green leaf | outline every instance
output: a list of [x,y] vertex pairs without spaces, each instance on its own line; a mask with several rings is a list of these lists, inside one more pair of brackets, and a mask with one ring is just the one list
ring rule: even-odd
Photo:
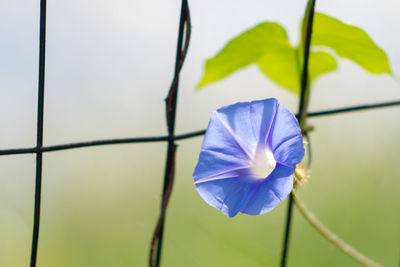
[[[266,76],[279,85],[298,94],[300,81],[299,75],[303,58],[303,46],[306,21],[302,21],[301,36],[298,47],[294,48],[288,40],[285,29],[279,24],[271,22],[264,22],[244,32],[227,43],[223,49],[214,57],[206,61],[204,75],[196,88],[199,88],[222,79],[238,70],[255,63]],[[337,63],[334,56],[327,52],[313,50],[319,46],[330,47],[339,56],[352,60],[371,73],[391,73],[388,59],[384,51],[376,45],[370,37],[361,29],[342,22],[332,17],[319,13],[314,13],[313,32],[311,45],[313,49],[310,54],[309,70],[310,82],[315,81],[317,77],[337,69]],[[315,0],[308,0],[305,17],[308,18]]]
[[[206,61],[204,74],[201,80],[197,86],[199,88],[216,81],[220,80],[236,71],[237,70],[256,62],[265,54],[269,51],[274,49],[277,45],[283,44],[284,45],[289,44],[285,29],[277,23],[269,22],[264,22],[246,31],[228,42],[224,48],[214,57]],[[273,65],[275,62],[271,62]]]
[[296,49],[288,42],[276,43],[275,45],[271,45],[268,50],[266,50],[262,57],[257,61],[258,66],[263,73],[276,83],[285,88],[297,94],[300,92],[299,85],[299,74],[298,70]]
[[311,51],[310,55],[309,64],[309,72],[310,82],[314,82],[317,77],[323,74],[333,71],[337,69],[337,63],[335,59],[332,55],[327,52],[321,51]]
[[357,27],[342,22],[337,19],[321,13],[315,13],[312,40],[312,45],[317,46],[326,46],[332,48],[340,56],[346,58],[355,62],[367,71],[371,73],[379,74],[386,73],[390,74],[391,70],[387,56],[383,50],[375,44],[365,31]]

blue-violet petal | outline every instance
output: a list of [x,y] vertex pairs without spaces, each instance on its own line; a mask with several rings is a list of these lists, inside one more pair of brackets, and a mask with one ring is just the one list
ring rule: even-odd
[[300,128],[294,115],[287,109],[280,105],[276,99],[271,98],[249,102],[241,102],[221,108],[215,111],[211,117],[208,128],[204,137],[198,163],[193,174],[195,185],[201,197],[210,205],[220,210],[231,218],[240,212],[252,215],[262,214],[271,210],[291,192],[293,185],[293,173],[297,164],[304,158],[304,148]]

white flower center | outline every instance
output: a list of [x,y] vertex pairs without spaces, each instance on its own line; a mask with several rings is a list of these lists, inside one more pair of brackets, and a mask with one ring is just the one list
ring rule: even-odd
[[254,159],[251,163],[251,171],[255,178],[259,178],[263,179],[270,175],[273,170],[275,169],[276,165],[276,161],[273,154],[271,150],[267,149],[260,149],[256,154]]

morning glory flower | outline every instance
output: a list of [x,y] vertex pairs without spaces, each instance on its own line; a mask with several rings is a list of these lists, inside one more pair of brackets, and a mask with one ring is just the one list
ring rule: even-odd
[[280,202],[286,198],[293,188],[293,174],[297,164],[304,158],[304,149],[302,136],[297,120],[292,112],[280,105],[275,98],[248,102],[241,102],[223,107],[215,111],[211,117],[202,145],[198,163],[193,174],[195,185],[201,197],[210,205],[220,210],[229,217],[233,217],[239,212],[252,215],[263,214],[271,210]]

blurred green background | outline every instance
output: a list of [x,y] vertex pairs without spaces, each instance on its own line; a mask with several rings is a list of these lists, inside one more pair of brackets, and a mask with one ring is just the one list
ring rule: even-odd
[[[180,1],[74,0],[48,1],[47,69],[44,136],[46,145],[98,139],[166,134],[164,101],[173,73]],[[43,191],[38,266],[76,267],[85,266],[146,266],[151,236],[158,215],[166,145],[158,143],[109,146],[48,153],[44,157]],[[400,107],[309,119],[316,130],[311,134],[313,150],[312,178],[299,191],[299,195],[321,221],[360,251],[386,266],[398,266],[400,229],[400,172],[399,166]],[[191,177],[200,149],[201,141],[200,137],[178,142],[176,182],[168,211],[162,265],[167,267],[178,266],[278,266],[279,262],[287,202],[280,203],[272,212],[259,216],[240,215],[231,219],[206,204],[197,194]],[[277,21],[286,27],[292,40],[298,40],[298,23],[303,14],[305,1],[288,0],[284,1],[206,1],[191,1],[193,33],[188,56],[181,77],[177,122],[177,134],[206,128],[211,112],[220,106],[240,101],[275,97],[293,111],[297,111],[297,96],[281,89],[265,78],[254,65],[199,92],[193,91],[202,74],[204,60],[214,55],[230,38],[262,21],[268,20]],[[15,0],[0,2],[0,148],[31,147],[35,145],[36,117],[39,1]],[[0,156],[0,267],[28,266],[32,231],[35,155]],[[351,62],[340,60],[340,71],[323,77],[314,84],[309,110],[317,110],[400,99],[399,82],[387,76],[371,76]],[[355,0],[317,1],[317,10],[362,27],[388,54],[394,74],[400,74],[399,1]],[[296,210],[289,255],[289,266],[360,266],[316,233]]]

